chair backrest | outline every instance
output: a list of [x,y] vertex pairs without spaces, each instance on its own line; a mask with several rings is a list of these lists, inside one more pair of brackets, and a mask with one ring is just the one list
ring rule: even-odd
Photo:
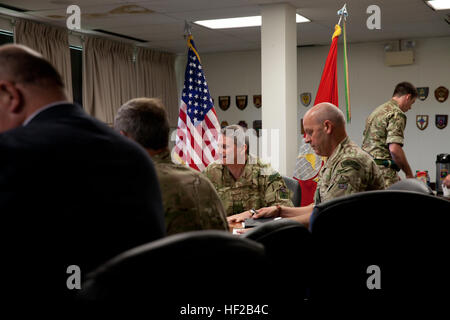
[[265,223],[254,228],[244,234],[242,237],[253,240],[262,244],[265,246],[267,255],[278,254],[279,251],[288,247],[295,250],[301,246],[308,246],[309,241],[311,241],[311,234],[305,226],[295,221],[288,219],[280,219]]
[[258,293],[264,294],[256,282],[245,294],[242,290],[229,290],[252,270],[252,275],[258,277],[258,272],[268,272],[267,261],[263,245],[253,241],[234,236],[224,231],[207,230],[182,233],[167,237],[127,251],[107,262],[88,275],[82,286],[80,301],[85,305],[136,305],[142,302],[147,310],[172,312],[189,303],[206,304],[231,302],[230,298],[252,297],[252,303],[259,298]]
[[291,199],[295,207],[299,207],[301,202],[301,189],[300,185],[298,181],[292,178],[286,176],[282,176],[282,177],[288,188],[292,193],[293,194]]
[[433,190],[428,186],[422,182],[416,179],[412,178],[408,179],[401,180],[395,183],[388,188],[388,190],[412,191],[418,192],[431,195],[434,195]]
[[[313,296],[319,299],[349,299],[353,298],[376,299],[395,299],[399,297],[418,297],[431,294],[445,281],[450,265],[446,260],[446,254],[450,237],[448,230],[450,223],[450,202],[441,198],[410,191],[384,190],[359,193],[322,203],[316,206],[311,217],[310,228],[312,235],[314,251],[314,273]],[[369,289],[368,282],[375,283],[375,278],[369,279],[376,267],[380,268],[382,290]]]
[[[308,229],[300,223],[289,219],[281,219],[270,222],[268,222],[256,227],[244,234],[245,238],[253,240],[264,245],[269,262],[272,270],[276,270],[278,275],[281,272],[292,273],[291,276],[296,275],[289,278],[289,286],[293,289],[295,293],[292,297],[296,301],[292,301],[294,306],[298,306],[298,302],[302,300],[307,297],[307,289],[309,286],[309,276],[311,272],[311,235]],[[286,297],[286,307],[289,305],[287,295],[283,295]]]

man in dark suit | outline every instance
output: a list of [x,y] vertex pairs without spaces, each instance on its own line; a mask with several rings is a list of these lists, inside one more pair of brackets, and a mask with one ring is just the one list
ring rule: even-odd
[[[0,46],[0,225],[2,229],[3,263],[1,268],[6,268],[7,281],[19,292],[22,300],[28,295],[41,298],[43,288],[50,295],[72,295],[76,290],[68,290],[67,283],[77,281],[68,277],[74,274],[68,267],[74,265],[80,267],[82,277],[105,261],[126,250],[165,236],[164,218],[159,187],[153,165],[149,157],[141,147],[116,133],[106,125],[86,114],[81,107],[69,103],[66,98],[61,77],[51,64],[37,53],[26,47],[17,45]],[[56,302],[43,295],[51,304]]]

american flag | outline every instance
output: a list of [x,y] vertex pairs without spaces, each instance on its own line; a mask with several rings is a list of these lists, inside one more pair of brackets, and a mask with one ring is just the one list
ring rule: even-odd
[[189,35],[187,43],[188,45],[188,56],[178,122],[176,142],[172,157],[174,161],[183,163],[199,171],[203,171],[210,163],[217,159],[217,142],[220,131],[220,125],[215,111],[201,63],[200,58],[191,35]]

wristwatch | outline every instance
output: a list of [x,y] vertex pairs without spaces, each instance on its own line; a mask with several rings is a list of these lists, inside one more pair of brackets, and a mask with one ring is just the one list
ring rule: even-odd
[[251,218],[252,217],[256,214],[257,214],[257,211],[253,208],[249,210],[251,214]]

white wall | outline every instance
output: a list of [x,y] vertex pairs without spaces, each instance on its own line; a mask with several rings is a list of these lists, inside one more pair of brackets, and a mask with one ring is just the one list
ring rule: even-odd
[[[436,155],[440,153],[450,153],[450,125],[441,130],[435,127],[435,114],[450,114],[450,98],[443,103],[438,103],[434,96],[434,90],[441,85],[450,89],[450,36],[439,38],[416,39],[415,64],[407,66],[388,67],[384,65],[384,42],[349,44],[348,49],[350,96],[352,120],[347,129],[349,135],[357,144],[361,144],[365,120],[374,108],[390,99],[395,86],[398,82],[409,81],[419,87],[430,87],[429,97],[424,101],[418,100],[407,114],[408,120],[405,132],[405,144],[404,148],[413,171],[418,170],[429,170],[431,181],[435,181],[435,165]],[[211,95],[216,100],[216,111],[220,121],[226,120],[231,124],[244,120],[252,127],[253,120],[261,120],[261,110],[253,107],[252,95],[261,93],[261,59],[259,51],[251,51],[224,53],[201,54],[201,48],[199,48],[203,66],[209,86]],[[298,48],[298,96],[303,92],[311,92],[314,100],[328,50],[328,46]],[[344,92],[342,57],[342,46],[340,44],[338,58],[338,78],[341,110],[345,112],[344,107],[345,103]],[[426,114],[430,116],[430,123],[424,131],[419,130],[415,125],[416,114]],[[235,103],[235,95],[248,95],[248,107],[243,111],[239,110]],[[222,111],[218,106],[218,96],[231,96],[231,107],[226,111]],[[303,106],[298,98],[297,104],[298,122],[308,109]],[[178,64],[183,65],[179,71],[179,77],[184,75],[184,64]],[[294,133],[300,137],[300,132]]]
[[[201,56],[204,69],[209,86],[211,96],[215,99],[215,108],[220,121],[226,120],[230,125],[238,122],[241,120],[245,120],[251,129],[254,120],[261,120],[261,109],[256,108],[253,103],[253,95],[261,94],[261,58],[260,51],[243,51],[245,52],[224,53],[206,54]],[[235,101],[236,95],[248,95],[248,102],[247,107],[243,111],[237,108]],[[230,108],[226,111],[221,110],[218,106],[218,96],[230,96],[231,101]]]

